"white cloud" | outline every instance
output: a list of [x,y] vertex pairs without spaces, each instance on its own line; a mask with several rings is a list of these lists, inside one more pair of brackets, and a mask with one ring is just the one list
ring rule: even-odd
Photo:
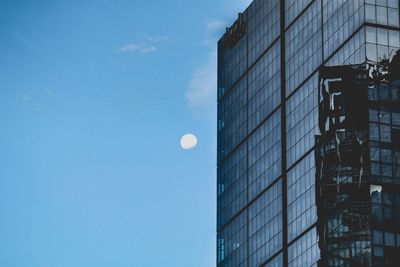
[[140,47],[140,45],[133,43],[129,44],[123,46],[116,51],[120,52],[128,52],[137,51]]
[[[208,53],[206,59],[194,69],[185,93],[185,99],[188,107],[196,116],[214,119],[216,114],[217,80],[217,43],[219,39],[225,31],[226,27],[231,25],[222,20],[211,20],[206,23],[204,30],[204,37],[201,44],[208,49]],[[243,12],[250,4],[253,0],[225,0],[226,4],[226,10],[232,17],[232,22],[236,19],[238,12]]]
[[226,24],[224,21],[216,20],[206,22],[204,33],[205,36],[202,43],[208,50],[207,58],[195,68],[193,72],[185,93],[185,98],[188,108],[193,112],[196,117],[211,119],[214,119],[216,110],[216,98],[217,76],[217,49],[216,45],[218,39],[222,34]]
[[167,36],[158,36],[144,35],[144,37],[142,38],[137,42],[130,43],[122,46],[118,49],[117,48],[116,52],[123,53],[129,53],[136,52],[145,54],[155,52],[158,50],[158,46],[162,43],[163,43],[169,40]]
[[155,52],[157,51],[157,47],[153,46],[146,46],[148,47],[144,47],[139,51],[142,53],[148,53]]
[[186,102],[188,107],[194,112],[196,116],[201,116],[205,115],[208,117],[213,115],[215,111],[216,97],[216,82],[217,78],[216,57],[216,52],[210,52],[208,56],[207,61],[197,67],[193,72],[188,86],[185,95]]
[[153,45],[152,45],[132,43],[123,46],[117,50],[117,52],[122,53],[137,52],[145,54],[158,51],[157,50],[157,47]]
[[206,24],[206,28],[205,31],[207,35],[214,34],[218,31],[222,29],[226,26],[226,22],[221,20],[211,20]]
[[54,93],[53,90],[49,89],[47,89],[44,91],[47,96],[53,96]]
[[226,26],[226,22],[221,20],[210,20],[212,21],[208,21],[205,27],[204,34],[205,36],[202,42],[202,44],[210,48],[214,48],[216,46],[218,38],[222,35],[225,30]]
[[23,97],[23,101],[26,102],[26,103],[31,101],[32,99],[30,95],[28,94],[24,94]]
[[145,37],[144,38],[149,41],[152,42],[156,42],[158,43],[168,41],[168,37],[166,36],[155,36],[145,35]]

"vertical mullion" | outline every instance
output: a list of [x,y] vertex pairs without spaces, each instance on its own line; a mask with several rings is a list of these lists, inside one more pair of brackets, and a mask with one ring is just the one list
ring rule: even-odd
[[286,158],[286,95],[285,76],[286,72],[285,67],[285,58],[286,60],[285,51],[285,0],[281,0],[280,3],[280,65],[281,97],[281,150],[282,172],[282,227],[283,261],[283,266],[288,266],[288,241],[287,218],[287,180],[286,169],[287,165]]

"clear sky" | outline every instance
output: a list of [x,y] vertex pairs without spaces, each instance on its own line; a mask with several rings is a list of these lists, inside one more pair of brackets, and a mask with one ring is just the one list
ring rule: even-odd
[[[0,266],[9,267],[207,267],[215,266],[216,160],[216,86],[215,49],[216,39],[250,1],[239,0],[0,0],[0,249]],[[180,136],[191,132],[199,138],[197,148],[183,151],[179,144]]]

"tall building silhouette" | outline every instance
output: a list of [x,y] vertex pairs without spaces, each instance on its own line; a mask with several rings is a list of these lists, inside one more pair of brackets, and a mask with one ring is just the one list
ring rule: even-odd
[[[396,138],[398,129],[399,104],[393,99],[387,116],[388,106],[380,106],[380,98],[373,100],[359,96],[367,107],[365,121],[365,141],[368,145],[364,153],[361,181],[375,177],[365,185],[364,197],[371,199],[370,209],[386,217],[391,209],[392,222],[383,219],[381,227],[368,227],[370,234],[363,244],[355,241],[347,243],[323,233],[337,221],[346,232],[350,226],[362,217],[363,213],[345,212],[331,220],[333,208],[339,201],[325,203],[321,188],[330,188],[322,177],[330,177],[324,168],[333,163],[329,161],[321,167],[322,158],[332,151],[325,150],[324,144],[333,141],[329,126],[329,112],[317,103],[324,101],[322,85],[329,92],[329,85],[335,87],[342,78],[339,66],[346,65],[355,72],[368,69],[367,62],[390,62],[400,47],[399,0],[255,0],[226,31],[218,43],[218,80],[217,215],[217,266],[225,267],[292,266],[376,266],[371,264],[385,264],[385,258],[390,259],[396,255],[394,248],[400,243],[400,232],[396,232],[397,203],[396,182],[389,183],[389,177],[395,181],[400,178],[397,168]],[[370,131],[378,133],[378,138],[391,136],[390,141],[374,140],[376,146],[370,145]],[[340,184],[330,193],[335,196],[341,196]],[[381,88],[380,81],[386,82],[386,78],[378,77],[374,88]],[[359,260],[353,260],[356,251],[364,251]],[[325,119],[328,126],[321,129],[320,120]],[[382,150],[381,144],[390,144],[391,149]],[[365,75],[364,82],[368,92],[369,78]],[[381,109],[386,111],[382,115],[387,121],[380,122]],[[354,244],[355,249],[346,250],[346,245]],[[375,109],[368,107],[372,102],[380,107]],[[348,85],[337,88],[347,92]],[[350,109],[352,114],[358,114],[356,109]],[[371,157],[369,150],[373,150],[375,154]],[[336,70],[331,68],[326,66],[337,66]],[[336,247],[344,246],[343,251]],[[358,249],[364,246],[368,250]],[[372,220],[379,221],[371,215]]]

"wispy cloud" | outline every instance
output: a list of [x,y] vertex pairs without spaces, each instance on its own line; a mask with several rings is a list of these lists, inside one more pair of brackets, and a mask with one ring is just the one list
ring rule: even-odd
[[149,41],[157,43],[164,42],[168,41],[168,37],[166,36],[155,36],[145,35],[144,38]]
[[142,53],[148,53],[155,52],[157,51],[157,47],[153,46],[148,46],[143,48],[139,51]]
[[200,117],[208,119],[213,119],[216,111],[216,98],[217,76],[217,54],[216,43],[226,25],[225,21],[213,20],[206,23],[204,31],[204,38],[202,43],[208,51],[205,60],[195,68],[193,72],[185,93],[185,98],[187,106],[193,112],[196,117]]
[[53,96],[54,92],[52,89],[47,89],[45,90],[44,91],[47,96]]
[[118,49],[118,52],[126,52],[137,51],[140,47],[140,45],[133,43],[129,44],[123,46]]
[[23,102],[27,103],[31,101],[32,99],[32,97],[28,94],[24,94],[23,97]]
[[242,12],[250,5],[253,0],[239,0],[233,1],[229,0],[225,0],[225,11],[232,15],[236,16],[238,12]]
[[159,46],[163,43],[169,40],[167,36],[157,36],[145,35],[136,42],[129,43],[122,46],[118,49],[117,48],[116,52],[123,53],[129,53],[136,52],[144,54],[155,52],[157,51]]
[[213,52],[208,55],[207,61],[197,67],[193,72],[188,86],[185,95],[187,105],[192,111],[197,116],[204,116],[208,117],[213,115],[215,111],[215,103],[216,81],[217,77],[216,70],[216,54],[217,53]]
[[206,23],[204,32],[204,36],[205,36],[202,42],[202,44],[210,48],[214,48],[216,44],[218,38],[222,31],[226,26],[226,22],[221,20],[211,20]]

